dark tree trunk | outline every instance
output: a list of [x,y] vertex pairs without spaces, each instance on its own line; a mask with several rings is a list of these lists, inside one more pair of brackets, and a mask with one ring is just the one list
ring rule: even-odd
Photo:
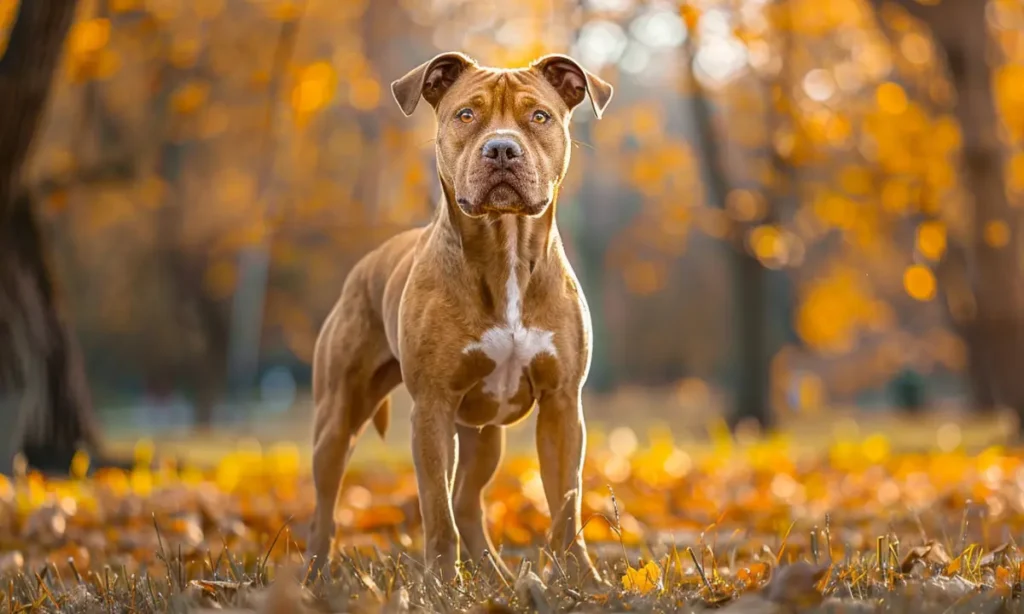
[[[744,246],[744,231],[733,233],[734,240],[731,252],[735,283],[734,301],[737,322],[734,345],[736,360],[736,400],[728,421],[733,428],[743,422],[753,420],[764,430],[774,428],[775,421],[770,405],[770,355],[767,325],[768,310],[766,269]],[[723,207],[730,185],[719,145],[719,137],[715,132],[710,102],[696,78],[690,66],[691,101],[699,149],[702,155],[709,200],[714,206]]]
[[76,0],[21,1],[5,54],[0,61],[0,99],[4,113],[0,117],[0,423],[6,427],[0,443],[0,473],[10,473],[14,454],[22,449],[32,465],[62,470],[80,445],[99,453],[99,439],[80,351],[57,299],[45,239],[39,223],[34,202],[22,181],[25,164],[45,111],[53,78],[76,7]]
[[[183,338],[194,337],[198,343],[189,346],[183,358],[169,369],[176,384],[186,388],[194,409],[194,426],[203,431],[213,427],[215,408],[224,398],[226,390],[229,332],[228,315],[222,303],[208,295],[203,285],[204,272],[208,264],[207,254],[190,249],[184,236],[185,218],[188,212],[183,181],[186,159],[201,152],[201,144],[176,139],[174,133],[185,122],[195,120],[176,114],[171,107],[170,98],[176,88],[190,78],[211,79],[206,68],[204,51],[191,69],[178,69],[169,64],[161,65],[156,80],[162,93],[159,99],[161,117],[157,118],[165,130],[158,152],[157,171],[166,186],[165,200],[159,213],[161,232],[158,239],[157,256],[169,287],[169,297],[174,303],[174,322],[155,322],[154,326],[174,326]],[[150,376],[157,380],[169,377],[167,366],[150,367]]]
[[[959,326],[968,348],[968,375],[976,403],[991,404],[995,401],[1015,409],[1024,430],[1024,380],[1018,373],[1024,362],[1024,282],[1017,257],[1021,239],[1021,214],[1009,206],[1003,169],[1003,152],[998,136],[998,116],[992,86],[986,13],[988,2],[981,0],[947,0],[935,5],[923,5],[911,0],[894,0],[893,4],[901,7],[928,27],[944,52],[950,76],[956,92],[955,115],[960,123],[963,139],[963,170],[967,192],[973,196],[974,225],[971,247],[967,256],[975,308],[973,317]],[[991,246],[984,239],[985,228],[989,222],[1006,222],[1011,229],[1010,242],[1002,247]],[[884,0],[873,0],[877,8],[886,5]]]

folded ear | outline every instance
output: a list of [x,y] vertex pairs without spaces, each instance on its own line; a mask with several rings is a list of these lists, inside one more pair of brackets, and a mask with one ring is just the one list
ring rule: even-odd
[[589,95],[596,117],[600,119],[613,94],[613,86],[581,67],[578,62],[567,56],[559,54],[551,54],[538,59],[531,64],[531,68],[538,70],[541,74],[557,91],[571,110],[584,100],[585,95]]
[[429,61],[418,66],[391,84],[393,96],[406,116],[410,116],[414,111],[421,96],[435,108],[443,96],[465,69],[476,64],[474,60],[461,53],[455,52],[448,52],[436,56]]

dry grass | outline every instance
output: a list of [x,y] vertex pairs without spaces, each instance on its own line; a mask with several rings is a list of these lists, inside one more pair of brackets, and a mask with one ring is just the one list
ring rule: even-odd
[[[585,533],[609,588],[587,591],[564,573],[543,544],[547,510],[533,457],[510,457],[490,490],[489,520],[504,557],[521,575],[514,584],[498,579],[486,558],[466,563],[461,585],[443,585],[419,563],[420,530],[413,475],[404,460],[360,466],[351,473],[338,510],[340,550],[326,577],[309,578],[301,556],[313,495],[298,449],[285,444],[264,450],[246,447],[224,453],[213,469],[175,465],[139,445],[136,469],[49,481],[32,473],[0,482],[0,612],[256,611],[260,612],[467,611],[641,611],[696,612],[715,607],[727,612],[979,612],[1024,611],[1019,599],[1024,558],[1017,545],[1024,522],[1024,468],[1022,451],[993,447],[969,452],[951,446],[947,452],[895,452],[886,436],[833,439],[816,451],[803,450],[784,440],[738,442],[711,428],[711,437],[697,453],[656,429],[642,442],[622,430],[597,438],[587,461],[584,499]],[[84,476],[84,457],[74,470]]]

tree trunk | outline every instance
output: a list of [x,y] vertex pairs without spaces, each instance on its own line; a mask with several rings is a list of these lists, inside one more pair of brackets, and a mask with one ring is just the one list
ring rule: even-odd
[[47,249],[32,199],[22,180],[25,164],[45,110],[53,78],[76,7],[76,0],[21,1],[5,54],[0,61],[0,97],[5,111],[0,119],[0,423],[9,429],[0,441],[0,474],[12,472],[14,453],[23,449],[31,465],[64,470],[79,445],[99,453],[99,439],[80,350],[59,305],[54,288],[52,269],[46,259]]
[[[173,326],[182,336],[196,339],[177,359],[172,371],[177,384],[184,388],[193,405],[194,426],[199,430],[212,429],[216,407],[225,398],[230,327],[226,310],[222,304],[207,293],[203,283],[205,269],[208,265],[207,255],[190,247],[184,233],[186,216],[190,213],[183,181],[186,160],[202,151],[200,142],[176,140],[173,133],[180,123],[190,120],[175,114],[170,103],[172,92],[189,79],[212,78],[206,71],[206,53],[205,49],[192,68],[178,69],[168,63],[162,65],[156,79],[161,91],[158,103],[161,115],[157,119],[166,127],[158,150],[157,173],[167,188],[159,215],[160,232],[157,247],[157,254],[173,305],[174,322],[155,322],[154,326]],[[164,376],[165,366],[151,368],[150,376],[158,379]]]
[[[988,52],[989,39],[986,20],[987,1],[981,0],[947,0],[933,6],[920,4],[912,0],[897,0],[896,4],[928,26],[945,54],[949,71],[957,96],[955,114],[960,124],[963,144],[963,170],[967,191],[974,198],[974,224],[971,250],[968,255],[975,305],[975,317],[961,327],[969,349],[969,375],[975,395],[997,401],[1014,409],[1024,430],[1024,380],[1018,372],[1024,360],[1024,280],[1016,257],[1021,240],[1020,213],[1009,206],[1003,169],[1003,154],[998,135],[998,114],[994,98]],[[1006,223],[1010,230],[1010,242],[1003,246],[991,246],[985,239],[986,227],[991,223]],[[874,0],[877,7],[885,3],[881,0]]]
[[[744,245],[744,232],[737,232],[734,237],[731,253],[735,284],[734,302],[737,322],[734,346],[736,353],[736,397],[734,407],[728,421],[733,428],[745,421],[754,420],[763,429],[772,429],[775,421],[770,406],[770,354],[767,325],[767,289],[766,270]],[[699,149],[702,155],[709,199],[714,206],[723,207],[729,190],[729,182],[715,132],[710,104],[690,66],[690,83],[693,96],[691,101]],[[694,57],[691,46],[690,59]]]

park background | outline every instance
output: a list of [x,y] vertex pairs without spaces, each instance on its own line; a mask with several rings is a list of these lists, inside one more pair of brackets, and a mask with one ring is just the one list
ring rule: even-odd
[[[1015,434],[1016,411],[1024,409],[1021,207],[1024,197],[1024,7],[1019,1],[617,0],[204,0],[84,0],[78,5],[42,127],[24,171],[32,219],[8,222],[7,233],[40,230],[59,318],[46,323],[67,360],[32,383],[28,370],[0,369],[0,391],[59,426],[67,414],[94,413],[105,440],[132,444],[142,436],[196,451],[200,441],[308,441],[310,362],[316,335],[354,262],[393,233],[428,222],[438,198],[429,107],[405,119],[390,95],[389,82],[441,51],[462,50],[486,65],[520,66],[547,52],[567,52],[617,88],[604,120],[582,104],[572,122],[572,163],[558,207],[560,231],[594,313],[595,349],[585,409],[598,434],[612,429],[629,448],[653,427],[696,439],[742,424],[782,427],[807,440],[935,418],[921,445],[958,446],[969,423],[996,422],[995,433]],[[2,305],[6,365],[43,360],[10,340],[47,310],[13,309],[17,296]],[[398,390],[394,433],[376,450],[405,455],[408,401]],[[18,2],[0,0],[0,32],[12,28]],[[532,440],[532,428],[519,427],[515,441]],[[54,437],[30,428],[39,445]]]

